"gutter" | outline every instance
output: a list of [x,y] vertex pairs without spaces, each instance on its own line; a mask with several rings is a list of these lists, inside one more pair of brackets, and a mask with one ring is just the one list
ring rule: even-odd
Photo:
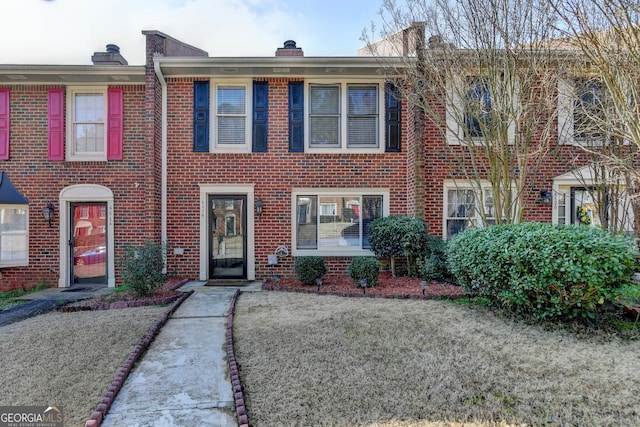
[[[167,172],[168,168],[167,161],[167,88],[166,81],[162,73],[161,67],[159,62],[154,59],[154,71],[160,82],[162,90],[161,107],[161,243],[166,244],[168,238],[167,229]],[[166,247],[163,253],[163,260],[164,264],[163,273],[166,273],[167,252],[166,254]]]

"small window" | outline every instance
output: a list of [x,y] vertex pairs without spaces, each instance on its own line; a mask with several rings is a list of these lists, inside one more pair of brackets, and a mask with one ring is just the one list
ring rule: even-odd
[[[493,192],[488,183],[484,183],[481,191],[470,186],[467,187],[453,184],[449,184],[445,191],[444,238],[449,239],[467,228],[488,226],[496,224],[496,215],[494,201]],[[508,205],[513,202],[513,199],[505,202]],[[506,205],[505,210],[509,209]]]
[[488,83],[479,78],[474,78],[469,80],[464,102],[464,114],[465,130],[468,136],[472,138],[483,138],[487,132],[491,129],[493,113],[492,112],[492,102],[490,90]]
[[602,97],[602,85],[600,81],[596,79],[591,78],[587,79],[579,79],[575,81],[576,98],[574,101],[574,109],[573,113],[574,125],[574,137],[576,141],[584,143],[595,142],[593,141],[601,142],[603,137],[601,130],[601,126],[605,118]]
[[250,93],[248,84],[220,84],[215,85],[215,102],[216,106],[214,119],[215,129],[215,146],[214,151],[239,151],[244,152],[250,149],[250,119],[248,110]]
[[4,206],[0,205],[0,266],[4,267],[13,266],[24,266],[28,265],[28,208],[23,206],[20,207],[7,205]]
[[68,131],[67,157],[72,160],[106,160],[107,104],[106,90],[84,89],[71,89],[68,108],[70,123]]

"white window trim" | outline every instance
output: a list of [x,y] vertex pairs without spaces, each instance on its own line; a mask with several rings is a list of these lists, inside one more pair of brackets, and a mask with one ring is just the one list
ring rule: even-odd
[[298,196],[313,196],[324,197],[329,196],[342,197],[382,196],[383,200],[382,213],[383,217],[389,216],[390,208],[390,190],[381,188],[346,189],[328,188],[294,188],[292,191],[291,206],[292,230],[292,236],[291,247],[293,256],[373,256],[375,255],[371,250],[351,247],[339,248],[333,247],[329,249],[297,249],[297,200]]
[[30,210],[28,205],[23,205],[5,204],[0,206],[3,209],[26,209],[26,229],[24,233],[20,232],[12,232],[2,233],[0,236],[0,241],[4,235],[25,236],[26,238],[26,258],[20,259],[4,260],[0,260],[0,268],[10,267],[27,266],[29,265],[29,254],[30,250],[29,241],[29,220]]
[[[481,200],[477,196],[475,199],[476,203],[480,200],[484,203],[485,192],[492,189],[490,182],[486,180],[481,180],[480,185],[475,182],[464,180],[462,181],[458,180],[444,180],[443,189],[442,239],[447,239],[447,220],[449,219],[448,212],[448,190],[473,190],[476,194],[480,190],[483,192]],[[473,219],[475,227],[483,227],[481,214],[475,206],[475,215]]]
[[[210,110],[210,139],[212,143],[210,147],[210,153],[248,153],[252,152],[252,125],[253,119],[252,115],[253,107],[253,81],[248,79],[223,79],[213,81],[210,90],[210,98],[212,102]],[[218,144],[218,137],[217,90],[219,86],[243,86],[246,90],[246,95],[245,104],[246,108],[245,135],[245,144]]]
[[[463,91],[461,90],[466,83],[466,78],[473,76],[469,75],[464,77],[456,77],[453,81],[448,80],[446,84],[446,141],[448,145],[467,145],[464,134],[463,124],[464,122],[464,101],[461,95]],[[508,139],[510,144],[514,144],[516,135],[515,123],[512,122],[508,129]],[[477,137],[479,138],[472,138],[474,145],[481,145],[485,143],[485,138]]]
[[[67,161],[107,161],[108,127],[108,104],[107,87],[88,87],[71,87],[67,88],[66,103],[66,148],[65,152]],[[78,93],[93,93],[103,95],[104,123],[104,146],[102,152],[82,153],[77,153],[74,151],[75,141],[74,124],[75,102],[75,95]]]
[[575,138],[575,128],[574,115],[576,94],[575,85],[575,78],[564,78],[558,80],[558,112],[557,116],[558,128],[558,140],[559,144],[584,147],[588,146],[599,147],[604,143],[602,139],[594,139],[588,142],[583,139]]
[[[305,81],[304,114],[304,141],[306,153],[320,153],[324,154],[341,153],[362,153],[367,154],[384,153],[385,149],[384,136],[385,138],[385,92],[384,81],[373,79],[354,79],[336,80],[310,79]],[[375,84],[378,88],[378,147],[348,147],[347,142],[347,84]],[[310,147],[310,125],[309,120],[310,110],[310,85],[315,84],[332,85],[330,84],[340,85],[340,147]]]

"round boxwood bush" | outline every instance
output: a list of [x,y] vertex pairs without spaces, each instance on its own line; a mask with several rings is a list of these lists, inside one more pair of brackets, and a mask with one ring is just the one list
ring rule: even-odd
[[316,285],[316,279],[323,277],[327,271],[323,257],[315,256],[302,256],[295,259],[294,266],[294,271],[297,279],[304,285]]
[[366,287],[374,287],[377,283],[379,276],[380,268],[380,264],[378,260],[372,257],[354,257],[348,268],[348,273],[352,279],[354,279],[356,286],[360,286],[361,280],[366,280]]
[[598,308],[607,303],[613,303],[622,287],[630,282],[637,250],[631,239],[621,236],[612,235],[597,227],[560,226],[538,223],[524,223],[499,225],[480,229],[468,229],[453,238],[447,245],[447,260],[450,271],[467,292],[487,298],[491,303],[512,312],[536,318],[557,320],[596,317]]

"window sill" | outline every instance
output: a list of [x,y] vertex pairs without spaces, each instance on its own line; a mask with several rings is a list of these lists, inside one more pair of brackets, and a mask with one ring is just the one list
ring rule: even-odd
[[347,257],[364,256],[375,256],[373,252],[367,249],[349,248],[345,249],[337,248],[332,248],[330,249],[320,249],[316,250],[310,249],[295,249],[291,252],[293,256],[311,256],[334,257],[339,257],[343,256]]

